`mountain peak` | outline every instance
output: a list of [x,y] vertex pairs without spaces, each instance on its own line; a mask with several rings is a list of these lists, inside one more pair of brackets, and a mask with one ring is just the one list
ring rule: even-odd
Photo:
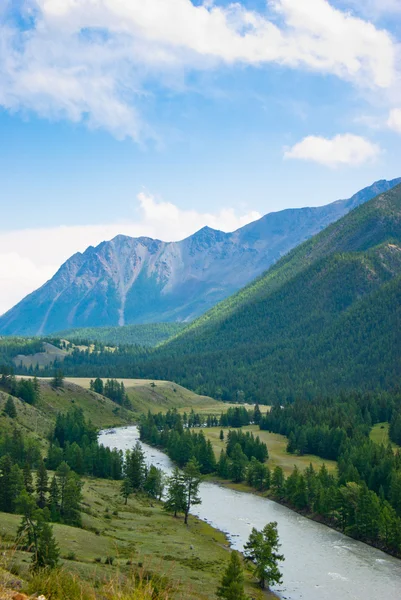
[[232,233],[228,233],[206,226],[182,241],[171,243],[144,237],[135,238],[121,234],[70,258],[45,285],[31,294],[0,318],[0,334],[17,335],[45,334],[69,328],[106,326],[167,321],[188,321],[198,316],[260,275],[282,256],[344,215],[357,205],[385,191],[400,180],[377,182],[348,201],[342,201],[321,207],[301,209],[289,209],[266,216]]

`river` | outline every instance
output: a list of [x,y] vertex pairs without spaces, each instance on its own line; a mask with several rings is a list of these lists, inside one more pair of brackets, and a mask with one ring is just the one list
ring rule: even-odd
[[[285,561],[281,567],[283,574],[283,585],[274,590],[285,600],[401,600],[401,561],[365,544],[351,539],[325,526],[310,520],[273,501],[255,495],[231,490],[212,483],[205,483],[200,485],[201,505],[194,507],[192,513],[225,533],[235,549],[242,550],[252,528],[262,529],[268,521],[277,521],[279,534]],[[123,450],[131,449],[139,438],[138,427],[131,426],[100,432],[99,442],[106,446]],[[167,473],[171,472],[173,464],[165,454],[143,443],[141,444],[147,461],[161,468]]]

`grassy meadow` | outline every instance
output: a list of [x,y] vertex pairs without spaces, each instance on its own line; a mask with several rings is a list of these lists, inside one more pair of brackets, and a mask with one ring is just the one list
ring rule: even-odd
[[[323,463],[325,464],[329,471],[335,471],[337,462],[323,459],[314,455],[310,455],[298,456],[287,452],[286,449],[288,441],[286,437],[281,435],[259,430],[258,425],[251,425],[241,428],[244,432],[248,431],[260,437],[261,441],[265,442],[268,448],[269,456],[268,465],[272,471],[277,465],[282,468],[286,476],[291,473],[295,465],[302,471],[311,463],[317,471]],[[203,430],[207,438],[211,440],[215,452],[216,458],[220,455],[221,450],[225,448],[225,441],[220,440],[220,427],[204,428]],[[225,439],[230,428],[223,428]]]
[[389,423],[385,422],[383,423],[379,423],[373,426],[370,435],[371,440],[378,444],[382,444],[386,446],[390,443],[394,450],[401,448],[399,446],[390,440],[389,435]]
[[[143,496],[131,496],[126,507],[119,493],[120,483],[106,480],[85,479],[83,494],[83,529],[54,524],[54,532],[59,546],[64,567],[92,585],[99,586],[109,577],[113,577],[117,573],[124,575],[132,569],[149,575],[172,591],[168,598],[203,600],[214,598],[216,589],[229,558],[228,543],[224,535],[198,519],[190,516],[189,527],[184,526],[182,517],[177,519],[165,512],[160,503]],[[0,513],[0,536],[4,550],[9,558],[6,568],[24,579],[29,579],[29,554],[12,550],[21,516]],[[255,586],[250,573],[246,571],[247,591],[252,598],[267,598]]]

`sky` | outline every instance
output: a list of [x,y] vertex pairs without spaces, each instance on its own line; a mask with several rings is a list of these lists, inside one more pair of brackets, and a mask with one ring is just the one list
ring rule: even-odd
[[0,315],[51,277],[69,256],[121,233],[134,236],[146,235],[168,241],[182,239],[206,225],[228,232],[268,213],[290,207],[317,206],[347,197],[376,180],[401,177],[401,0],[244,0],[234,3],[223,0],[1,0],[0,13]]

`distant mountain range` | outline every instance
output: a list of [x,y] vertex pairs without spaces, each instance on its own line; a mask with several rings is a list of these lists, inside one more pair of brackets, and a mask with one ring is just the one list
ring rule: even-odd
[[349,199],[314,208],[289,209],[270,214],[232,233],[225,233],[206,227],[182,241],[169,243],[144,237],[134,238],[121,235],[96,247],[90,247],[83,253],[77,253],[64,263],[52,279],[24,299],[0,318],[0,335],[42,335],[65,329],[158,322],[191,321],[256,278],[288,252],[358,206],[400,184],[401,178],[390,181],[379,181],[359,192]]
[[130,368],[131,377],[137,374],[163,379],[167,377],[202,393],[227,399],[257,400],[263,402],[285,401],[353,390],[399,389],[401,366],[401,184],[389,191],[364,204],[295,249],[269,269],[264,275],[196,320],[174,338],[155,350],[149,358]]

